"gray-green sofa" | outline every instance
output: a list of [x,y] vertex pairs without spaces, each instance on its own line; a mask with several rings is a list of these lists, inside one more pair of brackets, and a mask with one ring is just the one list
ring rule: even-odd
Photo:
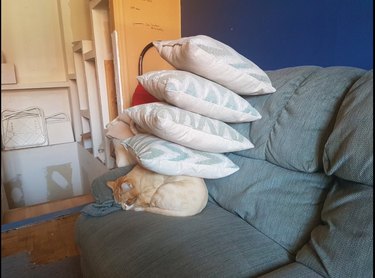
[[97,210],[97,216],[82,214],[76,224],[76,239],[80,249],[82,270],[85,277],[113,278],[118,277],[230,277],[321,277],[360,278],[373,276],[373,72],[351,67],[330,67],[302,66],[266,72],[277,90],[274,94],[246,97],[262,115],[262,119],[251,123],[231,124],[235,129],[252,140],[256,148],[226,155],[241,168],[232,175],[218,179],[206,179],[209,195],[209,203],[201,213],[193,217],[181,218],[163,216],[144,212],[122,211],[114,205],[111,193],[104,181],[113,179],[128,172],[132,167],[118,168],[95,180],[91,188],[97,202],[88,209]]

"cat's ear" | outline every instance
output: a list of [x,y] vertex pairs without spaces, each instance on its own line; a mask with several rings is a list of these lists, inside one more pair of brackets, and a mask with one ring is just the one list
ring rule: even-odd
[[123,183],[122,182],[121,187],[123,191],[128,191],[132,189],[134,187],[129,183]]
[[116,184],[116,182],[114,181],[107,181],[106,185],[112,189],[113,190]]

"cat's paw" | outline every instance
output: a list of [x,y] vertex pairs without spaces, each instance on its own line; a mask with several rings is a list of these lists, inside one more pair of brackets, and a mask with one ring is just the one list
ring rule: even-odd
[[134,204],[130,205],[128,205],[125,203],[122,204],[122,209],[125,210],[131,210],[134,206]]

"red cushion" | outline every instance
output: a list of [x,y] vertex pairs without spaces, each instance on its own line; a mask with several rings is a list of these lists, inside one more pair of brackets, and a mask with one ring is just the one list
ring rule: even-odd
[[144,89],[142,85],[138,84],[133,95],[132,100],[131,106],[154,102],[160,102],[160,100],[159,100],[150,94]]

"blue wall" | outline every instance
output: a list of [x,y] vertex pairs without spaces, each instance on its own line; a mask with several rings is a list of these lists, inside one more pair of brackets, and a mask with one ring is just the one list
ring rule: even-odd
[[208,35],[229,45],[265,70],[301,65],[340,66],[354,66],[366,69],[373,69],[373,0],[217,0],[181,0],[182,36],[190,36],[200,34]]

